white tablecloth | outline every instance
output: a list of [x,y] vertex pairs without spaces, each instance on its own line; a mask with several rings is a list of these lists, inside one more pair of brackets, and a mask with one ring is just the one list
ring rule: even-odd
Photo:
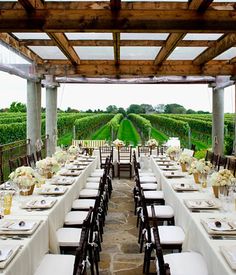
[[201,223],[201,219],[209,217],[219,218],[230,217],[234,217],[236,220],[236,212],[221,213],[220,211],[214,211],[211,213],[192,213],[186,206],[183,201],[184,199],[213,198],[213,193],[209,187],[205,192],[177,192],[172,188],[172,184],[180,182],[183,183],[194,183],[193,176],[186,173],[185,178],[167,179],[163,174],[163,172],[156,163],[154,159],[151,156],[151,167],[161,184],[165,199],[167,205],[171,205],[174,209],[176,225],[180,226],[185,230],[186,236],[183,246],[183,251],[192,250],[201,253],[206,261],[210,275],[219,275],[236,274],[236,271],[232,270],[221,253],[220,250],[220,246],[229,245],[236,245],[236,240],[215,240],[211,239]]

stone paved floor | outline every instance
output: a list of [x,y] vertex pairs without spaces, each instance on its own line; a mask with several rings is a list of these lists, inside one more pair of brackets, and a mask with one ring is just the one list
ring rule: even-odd
[[113,192],[109,204],[108,214],[106,218],[106,224],[104,228],[103,242],[102,245],[101,260],[99,264],[100,268],[100,275],[130,275],[134,274],[137,275],[142,274],[143,254],[139,253],[139,246],[137,240],[138,230],[136,227],[136,216],[134,216],[133,188],[134,182],[127,179],[113,179]]

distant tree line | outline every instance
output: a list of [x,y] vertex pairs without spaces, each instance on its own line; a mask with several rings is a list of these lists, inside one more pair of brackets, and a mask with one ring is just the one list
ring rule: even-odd
[[[141,113],[146,114],[156,113],[175,114],[206,114],[210,112],[199,110],[200,111],[195,111],[191,109],[186,109],[181,105],[174,103],[172,104],[159,104],[155,106],[153,106],[149,104],[131,104],[126,110],[122,107],[118,107],[115,105],[110,105],[104,110],[99,109],[95,110],[89,109],[85,111],[80,110],[68,107],[65,111],[64,111],[59,108],[58,107],[58,112],[73,113],[79,112],[96,113],[121,113],[125,116],[128,114],[132,113],[139,114]],[[0,112],[26,112],[26,105],[20,102],[12,102],[9,108],[0,109]],[[42,112],[45,112],[45,108],[42,107]]]

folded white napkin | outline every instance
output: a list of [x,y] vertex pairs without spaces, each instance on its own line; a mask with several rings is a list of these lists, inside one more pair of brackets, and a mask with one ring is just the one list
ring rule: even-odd
[[74,183],[75,179],[74,177],[65,177],[61,176],[59,177],[54,177],[51,182],[51,183],[56,184],[66,185],[70,185]]
[[12,248],[1,248],[0,246],[0,253],[1,251],[0,256],[0,261],[4,261],[8,259],[8,258],[12,253],[13,252]]
[[12,224],[9,224],[10,222],[11,221],[3,223],[0,227],[0,230],[19,231],[23,230],[25,231],[30,230],[35,226],[36,222],[30,221],[24,221],[24,224],[20,225],[20,221],[12,222],[10,223]]
[[218,227],[215,225],[215,220],[213,221],[207,221],[207,226],[211,229],[215,231],[229,231],[236,230],[232,228],[228,223],[229,222],[224,221],[220,221],[221,225],[222,226]]
[[32,200],[27,203],[26,206],[32,208],[48,208],[52,206],[55,201],[55,199],[51,199],[47,198],[49,199],[42,199]]

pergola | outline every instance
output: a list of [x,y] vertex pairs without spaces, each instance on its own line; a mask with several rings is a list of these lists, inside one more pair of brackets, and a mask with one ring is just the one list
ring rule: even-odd
[[[36,140],[41,137],[41,123],[40,119],[41,105],[41,86],[46,86],[46,132],[49,136],[49,156],[54,151],[56,134],[57,88],[60,83],[191,83],[207,83],[213,88],[213,122],[212,135],[214,153],[223,153],[224,129],[224,88],[234,83],[236,71],[236,1],[201,0],[177,1],[123,1],[119,0],[101,1],[66,1],[20,0],[4,1],[0,0],[0,41],[11,47],[33,63],[23,66],[16,66],[9,71],[27,78],[28,83],[27,90],[28,105],[27,112],[27,136],[31,141],[33,151]],[[8,67],[0,63],[1,68],[7,71]]]

